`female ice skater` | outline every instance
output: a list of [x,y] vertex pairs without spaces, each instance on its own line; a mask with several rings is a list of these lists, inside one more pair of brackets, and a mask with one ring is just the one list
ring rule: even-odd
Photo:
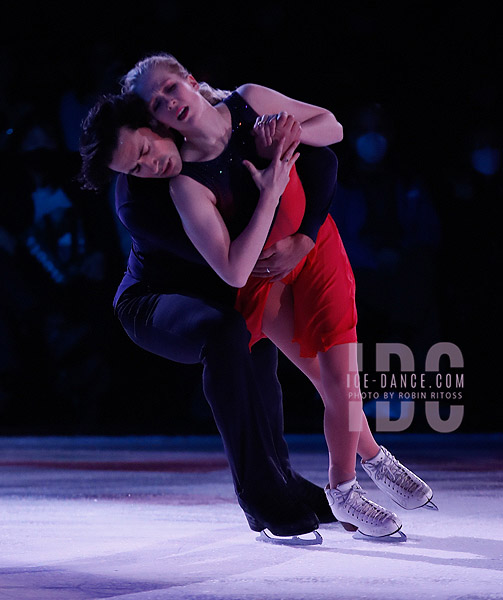
[[[275,148],[271,168],[260,171],[252,164],[256,157],[250,133],[260,115],[278,114],[282,111],[292,114],[301,126],[299,142],[318,146],[334,144],[342,139],[342,128],[330,111],[283,96],[274,90],[251,84],[244,85],[214,106],[201,95],[197,81],[169,54],[142,60],[124,79],[125,90],[135,92],[145,100],[155,119],[179,132],[184,138],[181,154],[184,164],[180,175],[171,181],[171,193],[187,234],[201,254],[223,280],[240,289],[236,306],[244,315],[252,335],[252,343],[264,336],[269,338],[309,377],[320,393],[325,406],[324,428],[330,460],[326,493],[335,517],[349,528],[376,537],[392,535],[401,529],[401,522],[397,515],[367,499],[356,481],[355,454],[360,453],[363,467],[376,484],[404,508],[416,508],[428,503],[433,495],[429,486],[403,466],[385,448],[377,446],[366,421],[357,384],[347,385],[357,373],[355,288],[353,274],[333,219],[328,216],[319,233],[313,248],[288,276],[279,281],[268,277],[250,277],[257,262],[270,276],[268,263],[259,260],[270,245],[295,233],[302,218],[305,200],[301,184],[295,173],[295,144],[283,148],[280,141]],[[285,177],[291,180],[284,195]]]

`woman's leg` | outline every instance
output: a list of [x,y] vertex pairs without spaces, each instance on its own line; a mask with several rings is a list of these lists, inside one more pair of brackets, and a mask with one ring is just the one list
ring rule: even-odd
[[380,447],[377,443],[370,429],[367,418],[362,408],[362,414],[360,436],[359,438],[357,451],[361,458],[365,461],[369,460],[375,457],[379,451]]
[[355,477],[355,462],[360,430],[362,409],[361,404],[361,397],[351,403],[354,411],[350,428],[350,414],[349,393],[352,389],[347,387],[347,376],[350,366],[354,368],[353,358],[356,359],[356,344],[351,345],[335,346],[325,353],[318,353],[318,359],[300,357],[300,349],[298,344],[292,342],[293,336],[293,300],[291,288],[278,282],[272,286],[264,312],[263,331],[291,361],[303,371],[311,374],[313,384],[319,392],[325,404],[324,431],[329,453],[329,481],[331,487]]
[[[340,393],[342,398],[360,398],[359,391],[354,383],[354,372],[350,378],[353,387],[348,387],[347,370],[341,367],[347,362],[347,353],[351,351],[353,361],[356,361],[356,344],[350,349],[348,344],[340,346],[336,356],[331,356],[330,361],[324,360],[325,379],[329,379],[328,392],[325,388],[328,381],[323,382],[320,360],[321,352],[316,358],[308,358],[300,357],[300,348],[298,344],[292,342],[294,335],[292,289],[278,282],[272,286],[265,309],[263,323],[263,331],[275,344],[291,362],[297,366],[310,380],[319,393],[325,405],[325,435],[328,435],[327,442],[329,449],[336,447],[337,433],[336,415],[331,407],[333,403],[330,399]],[[356,452],[365,460],[372,458],[378,453],[379,447],[373,436],[362,408],[361,399],[352,403],[358,405],[358,410],[353,413],[352,428],[358,432]],[[329,378],[331,370],[335,372],[336,376],[332,374]],[[349,413],[346,418],[349,424]],[[351,366],[355,368],[356,362]]]
[[362,421],[362,402],[359,390],[354,383],[353,376],[357,368],[357,349],[355,343],[333,346],[325,352],[318,353],[324,392],[325,410],[325,433],[330,454],[329,477],[330,487],[334,488],[339,484],[353,479],[355,475],[355,462]]
[[294,321],[292,289],[278,281],[272,285],[264,311],[262,329],[264,333],[282,352],[296,366],[308,377],[322,398],[324,393],[321,378],[321,373],[318,358],[306,358],[300,357],[300,346],[292,341],[294,334]]
[[375,537],[392,535],[401,528],[401,522],[395,514],[366,499],[355,478],[356,452],[359,440],[363,412],[361,396],[358,388],[348,387],[347,374],[357,371],[356,364],[357,350],[356,343],[332,346],[327,352],[318,352],[318,371],[314,359],[300,357],[300,347],[291,341],[293,337],[293,297],[291,287],[276,282],[271,288],[263,320],[263,331],[299,368],[307,370],[314,369],[315,385],[319,388],[325,405],[324,430],[329,453],[329,484],[325,490],[333,513],[346,529],[353,531],[357,529],[363,534]]

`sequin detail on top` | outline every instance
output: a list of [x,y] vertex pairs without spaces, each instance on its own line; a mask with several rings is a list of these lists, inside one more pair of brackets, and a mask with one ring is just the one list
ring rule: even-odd
[[250,160],[259,168],[263,168],[266,162],[257,155],[252,129],[258,115],[236,91],[223,100],[230,112],[232,133],[227,145],[221,154],[212,160],[199,162],[184,162],[181,173],[194,179],[212,191],[217,201],[217,207],[229,231],[231,239],[235,239],[243,230],[249,222],[257,205],[259,194],[258,190],[248,170],[242,163],[244,159]]

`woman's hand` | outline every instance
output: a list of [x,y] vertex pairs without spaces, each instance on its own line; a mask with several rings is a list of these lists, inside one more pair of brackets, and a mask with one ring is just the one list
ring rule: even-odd
[[249,161],[246,160],[242,162],[248,169],[252,177],[260,192],[266,192],[265,196],[275,199],[277,204],[289,181],[289,177],[291,169],[299,157],[299,153],[295,151],[299,143],[297,138],[286,147],[286,140],[283,136],[274,147],[274,151],[272,160],[269,166],[263,170],[259,170]]
[[302,129],[300,122],[291,115],[283,111],[279,113],[270,115],[263,115],[257,118],[252,132],[256,139],[256,145],[257,153],[263,158],[272,158],[276,146],[279,142],[281,138],[285,138],[285,147],[296,140],[300,140]]

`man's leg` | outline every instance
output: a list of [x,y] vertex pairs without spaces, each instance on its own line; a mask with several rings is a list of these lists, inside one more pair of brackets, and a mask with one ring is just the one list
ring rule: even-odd
[[277,457],[287,480],[287,484],[292,493],[313,509],[321,523],[327,523],[336,521],[329,505],[323,488],[304,478],[291,467],[288,447],[284,435],[284,427],[282,391],[277,375],[277,362],[278,358],[276,346],[269,340],[263,339],[254,345],[252,349],[252,359],[264,412],[270,425],[270,430]]
[[[238,500],[246,515],[250,528],[256,532],[268,527],[276,535],[296,535],[316,529],[319,523],[315,512],[307,506],[289,485],[289,473],[284,470],[285,447],[278,443],[278,427],[274,420],[277,415],[277,409],[271,413],[258,385],[259,375],[276,369],[275,352],[272,364],[262,361],[263,371],[257,372],[248,348],[249,335],[243,318],[232,308],[208,303],[201,299],[175,294],[140,293],[136,290],[123,294],[117,306],[117,313],[124,328],[133,341],[150,352],[177,362],[192,364],[201,362],[203,366],[203,389],[222,439],[231,470]],[[279,407],[282,396],[279,389]]]

